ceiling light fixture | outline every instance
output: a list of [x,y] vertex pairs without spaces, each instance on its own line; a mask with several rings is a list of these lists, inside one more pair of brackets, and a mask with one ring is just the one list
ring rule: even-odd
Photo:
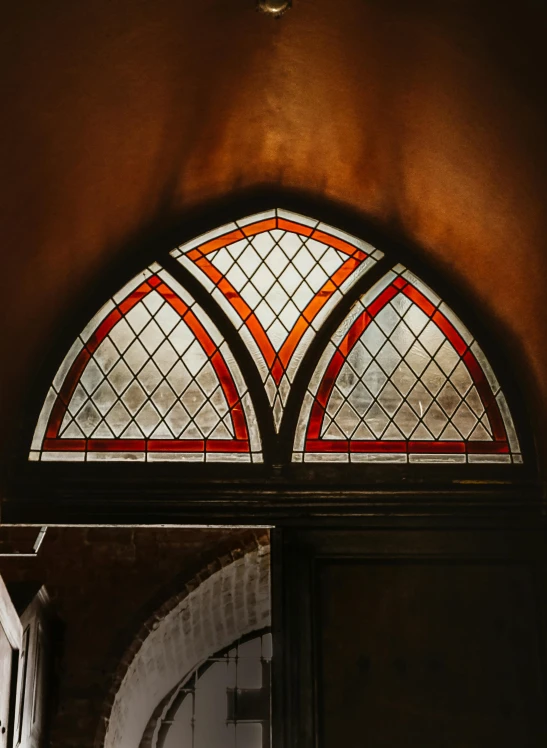
[[276,18],[278,18],[291,8],[292,4],[292,0],[256,0],[256,7],[258,11]]

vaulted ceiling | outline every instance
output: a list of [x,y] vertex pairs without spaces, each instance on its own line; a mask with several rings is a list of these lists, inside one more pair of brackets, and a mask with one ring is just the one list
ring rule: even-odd
[[547,404],[547,312],[544,287],[547,270],[547,167],[545,83],[547,14],[539,2],[524,0],[515,7],[490,0],[294,0],[294,8],[279,21],[255,13],[253,0],[59,0],[54,5],[34,0],[20,0],[4,7],[0,34],[3,116],[1,124],[3,278],[2,327],[2,438],[8,467],[17,429],[43,360],[68,316],[96,291],[112,268],[134,252],[141,236],[149,238],[191,216],[207,214],[213,226],[218,202],[271,188],[334,206],[416,247],[419,256],[475,305],[502,340],[520,378],[534,428],[545,451]]

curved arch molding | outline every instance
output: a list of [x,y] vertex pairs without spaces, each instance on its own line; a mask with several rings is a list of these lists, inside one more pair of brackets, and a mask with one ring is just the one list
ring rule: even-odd
[[192,671],[216,652],[224,649],[240,638],[270,625],[270,592],[269,545],[258,545],[258,547],[214,573],[203,581],[159,620],[155,622],[128,667],[114,698],[107,720],[104,748],[138,748],[145,730],[158,704]]

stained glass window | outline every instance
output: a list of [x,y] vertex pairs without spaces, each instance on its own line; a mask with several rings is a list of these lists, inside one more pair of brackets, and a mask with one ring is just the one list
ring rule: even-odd
[[311,379],[302,408],[295,441],[294,461],[391,462],[522,462],[519,444],[505,398],[486,358],[475,340],[444,302],[413,274],[399,264],[356,303],[329,343]]
[[30,460],[111,460],[262,461],[260,440],[251,401],[240,370],[227,345],[207,315],[184,288],[159,265],[154,264],[131,281],[100,310],[76,340],[59,369],[45,401],[34,436]]
[[[293,462],[371,462],[522,463],[521,449],[503,392],[481,348],[446,303],[405,267],[398,265],[374,282],[392,264],[373,246],[313,219],[276,208],[223,226],[170,251],[169,273],[157,262],[133,279],[102,308],[75,341],[55,377],[39,417],[29,457],[33,461],[112,461],[263,462],[260,432],[251,397],[263,397],[243,379],[256,366],[270,402],[271,422],[263,424],[265,434],[280,431],[287,399],[312,340],[319,342],[324,322],[359,280],[353,299],[367,287],[328,343],[306,387],[294,436]],[[251,355],[238,362],[209,314],[226,333],[239,334]],[[181,283],[197,289],[196,280],[211,297],[199,296],[199,304]],[[269,453],[277,460],[275,436],[267,439]]]
[[222,227],[182,246],[172,252],[182,265],[198,278],[223,308],[239,331],[259,368],[273,411],[275,425],[278,430],[294,376],[313,337],[327,316],[348,289],[381,257],[382,253],[362,241],[314,220],[278,209],[253,216]]

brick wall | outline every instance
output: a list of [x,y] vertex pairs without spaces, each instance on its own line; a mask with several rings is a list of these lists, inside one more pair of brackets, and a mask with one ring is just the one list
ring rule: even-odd
[[[220,630],[227,636],[246,620],[252,628],[252,617],[249,613],[252,596],[264,589],[264,579],[254,579],[244,555],[266,545],[267,537],[263,531],[208,529],[51,528],[37,559],[0,558],[0,573],[8,585],[18,582],[38,582],[47,585],[60,623],[55,682],[50,685],[55,700],[51,707],[51,748],[97,748],[104,740],[116,694],[125,682],[130,683],[129,669],[150,633],[160,632],[150,640],[160,642],[163,618],[176,619],[176,610],[194,611],[194,621],[199,623],[192,636],[194,653],[198,655],[222,636]],[[0,542],[4,550],[27,549],[30,531],[18,528],[0,531]],[[224,591],[226,602],[222,618],[204,615],[220,591]],[[159,673],[170,645],[166,644],[154,666]],[[109,732],[115,731],[124,710],[117,710]],[[247,594],[240,591],[239,578],[247,579]],[[199,645],[198,630],[203,632],[203,643]],[[198,594],[200,582],[208,582]],[[223,571],[233,564],[233,572]],[[138,660],[142,671],[144,658]]]
[[224,557],[222,566],[217,571],[213,564],[205,571],[211,575],[195,579],[195,588],[169,602],[170,610],[163,606],[150,620],[136,641],[141,643],[128,668],[117,692],[106,725],[105,748],[138,748],[142,736],[148,722],[158,704],[186,675],[207,658],[252,631],[270,624],[269,573],[269,546],[262,546],[236,558]]

